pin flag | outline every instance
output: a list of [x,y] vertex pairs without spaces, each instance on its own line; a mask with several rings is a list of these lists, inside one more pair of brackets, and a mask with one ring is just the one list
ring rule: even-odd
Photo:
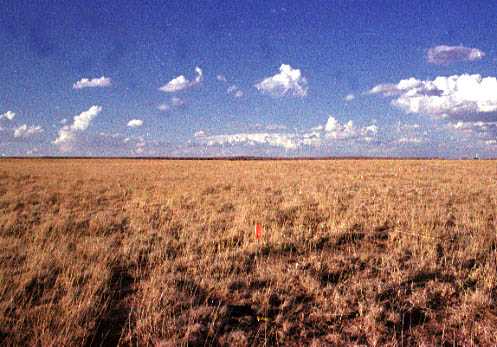
[[256,224],[255,227],[255,233],[256,239],[260,239],[262,235],[262,228],[260,224]]

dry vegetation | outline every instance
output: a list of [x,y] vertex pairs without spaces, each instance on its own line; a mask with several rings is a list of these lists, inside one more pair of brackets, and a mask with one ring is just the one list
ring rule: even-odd
[[[89,160],[0,160],[0,345],[191,345],[389,345],[497,345],[497,215],[497,168],[496,161],[173,161]],[[265,227],[261,240],[254,238],[254,223]]]

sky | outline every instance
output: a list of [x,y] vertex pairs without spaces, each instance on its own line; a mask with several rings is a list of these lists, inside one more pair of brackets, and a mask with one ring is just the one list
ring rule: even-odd
[[332,1],[68,1],[46,2],[3,0],[0,14],[0,156],[11,156],[362,156],[497,157],[497,1]]

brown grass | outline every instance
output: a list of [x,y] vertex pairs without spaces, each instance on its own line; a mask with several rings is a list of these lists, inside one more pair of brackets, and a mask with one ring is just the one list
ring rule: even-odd
[[[235,346],[256,345],[497,345],[497,218],[497,166],[495,161],[173,161],[89,160],[1,160],[0,171],[0,344],[5,345],[217,345]],[[265,228],[261,240],[255,239],[254,226],[258,222]]]

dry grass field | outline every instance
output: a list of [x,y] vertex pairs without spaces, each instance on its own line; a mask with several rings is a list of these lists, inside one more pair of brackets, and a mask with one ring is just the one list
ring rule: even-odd
[[[497,163],[493,161],[409,161],[371,160],[284,161],[47,160],[24,160],[0,159],[0,344],[53,346],[144,345],[168,346],[327,345],[497,345]],[[258,240],[253,228],[258,223],[264,228]]]

